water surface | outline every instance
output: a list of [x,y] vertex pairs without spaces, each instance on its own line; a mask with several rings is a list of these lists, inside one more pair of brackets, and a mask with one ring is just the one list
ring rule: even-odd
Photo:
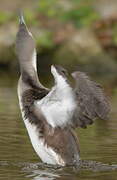
[[65,168],[48,167],[43,164],[35,153],[31,145],[25,128],[21,117],[18,104],[16,82],[16,78],[7,76],[6,77],[1,75],[0,82],[0,179],[5,180],[55,180],[59,179],[64,180],[94,180],[92,179],[99,180],[117,180],[117,170],[113,168],[108,168],[101,164],[110,164],[117,165],[117,104],[117,96],[112,97],[112,112],[109,121],[103,121],[99,120],[93,125],[84,130],[85,129],[78,129],[77,132],[79,138],[81,153],[81,158],[87,161],[85,162],[90,162],[90,160],[100,162],[99,168],[84,168],[78,169],[69,167]]

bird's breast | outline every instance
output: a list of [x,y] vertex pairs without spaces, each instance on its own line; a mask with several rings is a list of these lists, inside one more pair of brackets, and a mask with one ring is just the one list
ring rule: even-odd
[[66,123],[70,123],[70,121],[72,118],[74,112],[76,108],[76,104],[73,97],[72,96],[69,98],[70,97],[66,98],[60,98],[62,97],[57,98],[49,99],[49,101],[45,99],[37,102],[36,105],[37,106],[40,108],[48,123],[54,128],[58,126],[62,126],[66,124]]

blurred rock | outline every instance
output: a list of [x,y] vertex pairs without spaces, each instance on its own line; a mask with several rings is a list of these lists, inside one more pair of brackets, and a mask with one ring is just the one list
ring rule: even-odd
[[26,1],[22,0],[11,0],[13,1],[5,0],[0,0],[0,11],[13,12],[14,12],[20,9],[21,7],[21,9],[28,8],[33,9],[37,6],[38,2],[39,1],[35,1],[35,3],[32,2],[32,0],[24,0]]
[[102,19],[107,19],[116,17],[117,19],[117,0],[100,0],[96,1],[94,6],[96,11],[101,15]]
[[[38,5],[39,1],[32,2],[31,0],[26,0],[25,2],[22,0],[12,0],[12,4],[9,0],[2,0],[1,3],[0,10],[8,13],[8,18],[1,18],[0,29],[0,64],[1,70],[3,66],[7,69],[13,69],[18,66],[18,62],[16,61],[15,50],[15,39],[18,28],[18,23],[16,23],[17,15],[17,10],[21,8],[25,9],[24,12],[27,24],[35,39],[37,43],[37,49],[39,62],[40,72],[44,76],[50,72],[50,66],[52,63],[59,64],[63,65],[71,71],[74,70],[80,70],[88,72],[91,74],[102,78],[106,76],[107,79],[112,79],[117,78],[117,65],[116,61],[117,53],[117,34],[116,36],[117,28],[116,24],[117,20],[117,0],[99,0],[97,3],[95,0],[95,8],[99,15],[94,21],[93,16],[95,15],[94,11],[90,7],[94,1],[87,2],[85,0],[83,4],[80,0],[78,4],[79,10],[77,15],[77,10],[76,1],[60,0],[58,3],[54,2],[46,1],[47,4],[44,5],[43,2]],[[9,11],[12,15],[10,19]],[[77,23],[77,18],[80,23]],[[61,11],[62,7],[64,9]]]
[[116,71],[117,73],[117,65],[114,60],[103,51],[100,45],[93,32],[89,29],[86,29],[82,30],[82,29],[76,33],[71,35],[68,41],[65,42],[55,53],[55,63],[60,63],[60,64],[65,66],[69,69],[76,70],[80,70],[88,72],[93,75],[103,77],[101,76],[105,76],[108,78],[113,78],[117,76]]
[[8,23],[10,24],[5,24],[5,25],[0,27],[0,34],[3,34],[0,37],[0,66],[6,66],[10,68],[12,65],[13,67],[15,63],[16,65],[15,58],[14,45],[16,32],[17,30],[16,24],[12,23]]

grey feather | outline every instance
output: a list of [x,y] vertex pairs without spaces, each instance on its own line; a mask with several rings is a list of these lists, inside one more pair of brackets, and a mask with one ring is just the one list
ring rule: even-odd
[[78,125],[76,126],[85,127],[89,124],[92,124],[95,119],[98,118],[105,119],[107,118],[110,111],[110,105],[105,95],[101,86],[93,81],[89,79],[89,78],[85,73],[77,71],[77,72],[72,73],[72,75],[76,82],[75,93],[77,101],[78,107],[75,114],[74,115],[73,121]]

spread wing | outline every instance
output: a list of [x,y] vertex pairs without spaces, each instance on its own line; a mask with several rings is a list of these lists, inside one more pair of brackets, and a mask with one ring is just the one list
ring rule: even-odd
[[[40,108],[41,112],[50,126],[55,128],[58,127],[62,127],[62,128],[71,126],[74,128],[79,127],[86,128],[87,126],[88,125],[93,123],[96,118],[106,119],[107,118],[110,111],[110,106],[108,101],[103,91],[102,87],[98,84],[89,79],[89,78],[85,73],[79,72],[73,72],[72,75],[76,81],[76,85],[75,89],[72,89],[70,94],[66,94],[65,97],[61,94],[65,89],[66,92],[67,85],[66,88],[55,92],[55,89],[52,88],[50,92],[49,92],[41,98],[43,99],[38,98],[34,100],[36,100],[34,104],[35,113],[37,113]],[[70,98],[75,96],[75,101],[70,100]]]
[[73,118],[73,122],[75,126],[79,126],[84,128],[87,127],[88,124],[92,124],[96,118],[106,119],[107,118],[110,111],[110,105],[105,95],[101,86],[93,81],[89,79],[89,78],[85,73],[77,71],[77,72],[72,73],[72,75],[76,82],[76,85],[75,90],[74,90],[77,102],[77,106],[78,106],[74,114]]

